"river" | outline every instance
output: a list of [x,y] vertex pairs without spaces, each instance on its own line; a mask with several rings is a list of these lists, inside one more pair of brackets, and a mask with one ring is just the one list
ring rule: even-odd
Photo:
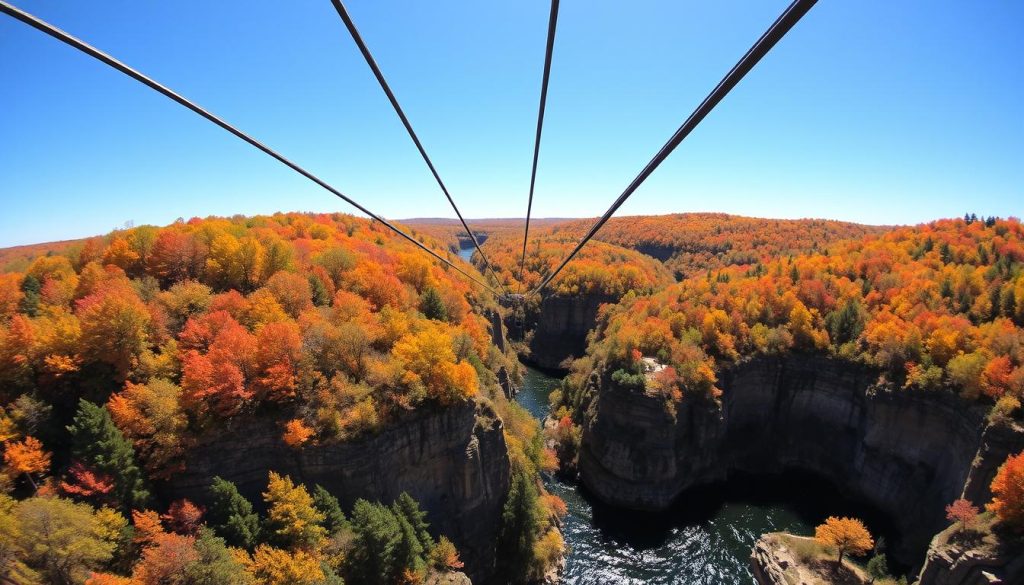
[[[565,499],[569,512],[564,524],[564,537],[569,549],[563,580],[568,584],[615,584],[646,585],[669,584],[746,585],[755,582],[749,570],[749,558],[752,546],[761,533],[781,530],[806,535],[813,534],[813,527],[829,514],[857,513],[858,506],[841,498],[833,487],[813,478],[787,474],[786,480],[754,478],[687,492],[676,509],[657,515],[610,509],[588,498],[581,487],[552,478],[546,478],[547,489]],[[540,420],[548,413],[548,394],[559,385],[560,380],[528,367],[517,401]]]

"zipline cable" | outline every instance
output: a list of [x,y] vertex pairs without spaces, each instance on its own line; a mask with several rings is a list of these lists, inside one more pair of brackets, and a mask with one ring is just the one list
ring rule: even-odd
[[535,186],[542,133],[553,50],[556,33],[557,20],[559,7],[559,0],[551,0],[545,57],[537,122],[528,199],[528,208],[526,216],[521,260],[518,277],[518,293],[522,293],[523,280],[522,280],[525,264],[532,207]]
[[458,207],[431,160],[380,69],[341,0],[331,0],[334,6],[364,58],[390,102],[429,169],[473,243],[485,266],[500,287],[507,293],[507,290],[497,276],[481,247],[475,235],[466,222]]
[[495,295],[501,297],[500,293],[447,259],[441,256],[396,226],[342,193],[324,181],[203,108],[177,93],[109,55],[39,18],[9,4],[5,0],[0,0],[0,11],[51,36],[56,39],[102,62],[160,93],[224,129],[290,168],[351,205],[429,254]]
[[684,122],[675,133],[643,169],[581,240],[573,250],[530,294],[538,294],[561,271],[633,193],[692,131],[739,82],[806,13],[813,7],[817,0],[795,0],[746,53]]

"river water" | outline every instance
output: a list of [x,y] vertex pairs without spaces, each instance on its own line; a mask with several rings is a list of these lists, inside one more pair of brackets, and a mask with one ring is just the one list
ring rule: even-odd
[[[564,582],[570,584],[627,584],[631,585],[680,584],[730,585],[755,583],[749,569],[749,558],[752,546],[761,533],[781,530],[806,535],[813,534],[813,527],[829,514],[848,514],[855,505],[840,498],[834,488],[812,478],[794,476],[782,481],[760,478],[736,481],[684,494],[675,510],[655,515],[610,509],[588,498],[581,487],[552,478],[545,479],[549,491],[565,499],[569,511],[563,528],[568,551]],[[540,420],[548,413],[548,394],[559,385],[560,380],[528,367],[517,401]]]

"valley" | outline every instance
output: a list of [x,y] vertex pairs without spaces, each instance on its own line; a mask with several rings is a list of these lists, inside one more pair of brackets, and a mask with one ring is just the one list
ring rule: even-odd
[[[807,221],[812,242],[793,240],[784,255],[766,243],[779,228],[776,221],[688,214],[623,220],[612,234],[622,243],[630,229],[678,234],[664,260],[686,257],[703,268],[674,273],[658,258],[613,243],[597,242],[543,295],[498,299],[412,252],[408,245],[367,221],[339,215],[280,214],[266,217],[192,220],[163,228],[137,227],[96,238],[10,253],[1,280],[0,372],[4,385],[5,473],[11,522],[49,496],[86,510],[110,510],[126,527],[155,531],[144,551],[221,542],[225,575],[258,575],[275,554],[314,583],[331,575],[360,584],[411,571],[426,579],[463,578],[478,583],[552,581],[582,583],[773,583],[782,570],[767,534],[783,532],[810,538],[829,516],[858,517],[883,544],[891,577],[970,585],[980,569],[962,568],[930,541],[950,526],[945,507],[961,498],[980,507],[999,496],[997,477],[1024,446],[1020,401],[1024,336],[1018,323],[1024,232],[1017,220],[948,220],[911,228],[874,228]],[[532,288],[572,241],[573,222],[539,222],[519,281],[514,222],[493,222],[477,233],[502,287]],[[444,223],[412,221],[420,239],[483,277],[480,255]],[[144,554],[125,569],[112,564],[120,544],[109,540],[110,555],[76,566],[70,580],[141,579],[156,560]],[[1013,532],[988,512],[985,571],[1016,575]],[[275,537],[283,497],[306,501],[302,533]],[[707,222],[718,218],[748,235],[699,251]],[[372,544],[391,521],[412,557]],[[186,554],[171,571],[199,570]],[[405,524],[423,530],[414,541],[400,535]]]

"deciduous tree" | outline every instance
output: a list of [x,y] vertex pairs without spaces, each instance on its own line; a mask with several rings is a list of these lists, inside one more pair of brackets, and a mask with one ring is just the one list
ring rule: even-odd
[[326,535],[326,531],[322,525],[325,519],[324,515],[314,507],[312,498],[303,486],[294,484],[288,475],[283,476],[271,471],[269,475],[267,490],[263,495],[268,507],[266,525],[269,538],[280,545],[289,549],[318,550]]
[[29,436],[21,441],[10,441],[5,445],[4,454],[4,460],[7,466],[17,474],[22,474],[27,478],[35,489],[36,483],[33,475],[46,473],[49,469],[51,454],[43,449],[41,442],[36,438]]
[[960,498],[949,504],[946,508],[946,519],[959,524],[959,530],[962,532],[972,527],[979,513],[979,509],[966,499]]
[[870,533],[862,522],[856,518],[836,517],[828,517],[824,523],[815,528],[815,539],[824,546],[835,548],[838,554],[835,569],[840,568],[844,555],[849,554],[857,556],[863,555],[873,548],[874,542]]
[[998,519],[1017,531],[1024,532],[1024,452],[1009,457],[999,469],[991,485],[993,498],[987,507],[995,514]]

